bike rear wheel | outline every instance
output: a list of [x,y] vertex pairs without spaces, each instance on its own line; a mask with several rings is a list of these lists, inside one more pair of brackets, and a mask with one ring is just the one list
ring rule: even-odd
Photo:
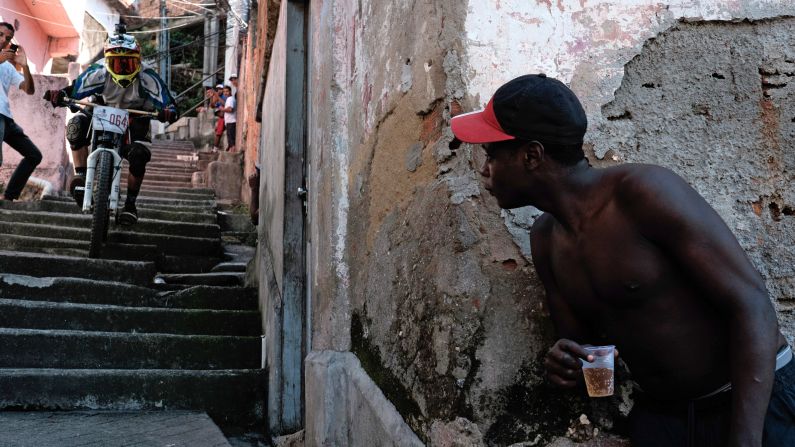
[[99,258],[102,252],[103,244],[107,237],[109,222],[109,197],[112,185],[114,165],[113,165],[114,157],[109,153],[103,150],[98,157],[98,181],[93,203],[93,208],[89,254],[89,258]]

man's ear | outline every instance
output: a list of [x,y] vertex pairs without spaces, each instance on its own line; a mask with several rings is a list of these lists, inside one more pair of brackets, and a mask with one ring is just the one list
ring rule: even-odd
[[521,149],[523,153],[525,167],[528,169],[535,169],[543,162],[545,155],[545,150],[542,144],[537,141],[530,141],[528,144],[524,145]]

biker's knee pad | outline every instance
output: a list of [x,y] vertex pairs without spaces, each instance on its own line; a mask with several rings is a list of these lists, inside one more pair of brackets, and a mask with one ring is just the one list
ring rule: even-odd
[[75,115],[68,121],[66,129],[66,137],[72,150],[76,150],[88,146],[90,143],[90,135],[89,131],[90,125],[90,118],[81,112]]
[[122,157],[128,160],[130,173],[137,177],[141,177],[145,174],[146,164],[151,160],[151,152],[148,147],[140,143],[136,142],[122,147]]

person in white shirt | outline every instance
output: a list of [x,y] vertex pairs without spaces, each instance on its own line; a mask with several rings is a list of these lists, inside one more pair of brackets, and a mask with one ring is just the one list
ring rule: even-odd
[[236,136],[236,99],[232,92],[232,88],[229,86],[224,86],[224,93],[227,97],[223,110],[224,112],[224,120],[226,128],[227,138],[228,144],[227,151],[231,152],[235,152]]
[[[6,22],[0,22],[0,140],[21,154],[23,158],[11,176],[5,190],[4,199],[10,201],[18,199],[28,179],[42,159],[42,154],[32,141],[27,137],[21,127],[14,122],[10,107],[8,92],[12,85],[30,95],[35,94],[35,86],[29,68],[24,50],[21,46],[11,44],[15,31],[14,26]],[[0,150],[0,166],[2,163],[2,154]],[[21,75],[17,69],[23,70]]]

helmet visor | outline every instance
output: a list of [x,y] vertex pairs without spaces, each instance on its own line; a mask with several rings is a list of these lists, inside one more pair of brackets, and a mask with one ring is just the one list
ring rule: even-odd
[[111,55],[106,57],[106,62],[107,68],[112,74],[120,76],[128,76],[137,73],[140,68],[140,57],[137,55]]

